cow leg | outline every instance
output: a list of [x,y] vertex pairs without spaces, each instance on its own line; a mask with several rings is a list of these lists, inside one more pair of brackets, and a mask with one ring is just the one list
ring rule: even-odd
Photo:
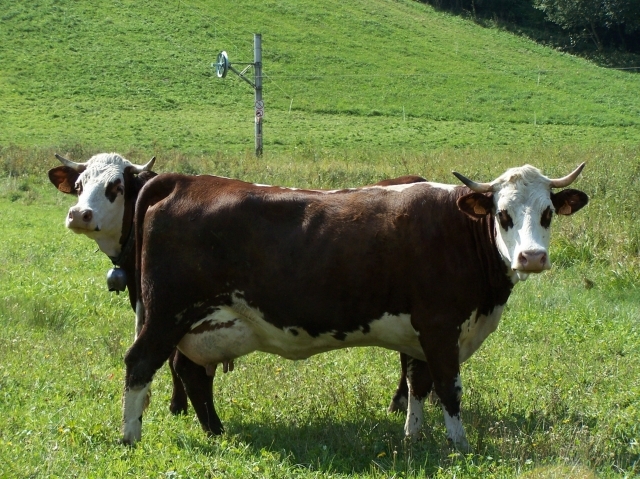
[[203,367],[196,364],[178,351],[175,356],[175,368],[184,385],[184,389],[192,404],[203,429],[208,435],[220,435],[223,431],[222,424],[215,410],[214,406],[212,390],[215,369],[211,368],[212,376],[207,375],[208,370]]
[[401,374],[398,386],[396,391],[388,408],[388,413],[399,412],[403,412],[407,411],[408,392],[407,375],[407,360],[408,356],[404,353],[400,353],[401,370]]
[[408,391],[407,413],[405,425],[405,435],[410,439],[415,440],[419,438],[423,420],[423,413],[424,403],[430,392],[432,387],[432,382],[426,362],[407,356],[406,360]]
[[171,355],[168,362],[172,377],[173,389],[170,404],[170,410],[172,414],[177,415],[186,414],[188,409],[188,403],[186,391],[182,381],[176,370],[176,363],[177,359],[180,354],[176,348]]
[[420,331],[420,341],[426,356],[428,367],[436,393],[440,400],[443,411],[448,440],[459,450],[466,452],[470,450],[460,415],[460,405],[462,394],[462,390],[459,372],[460,368],[459,361],[459,354],[457,342],[458,334],[453,331],[442,331],[442,335],[438,330]]
[[142,415],[152,379],[156,372],[170,356],[178,341],[187,332],[183,327],[177,331],[177,326],[173,328],[165,327],[156,332],[147,317],[147,322],[134,343],[125,356],[126,373],[125,378],[125,387],[123,397],[123,410],[122,439],[123,443],[131,445],[140,440],[142,427]]

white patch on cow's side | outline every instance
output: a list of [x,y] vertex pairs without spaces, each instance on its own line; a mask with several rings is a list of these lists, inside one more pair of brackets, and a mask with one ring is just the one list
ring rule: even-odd
[[123,438],[123,442],[130,444],[134,444],[141,439],[142,415],[146,405],[148,404],[148,395],[150,383],[148,383],[140,388],[126,389],[123,398],[123,424],[122,428]]
[[445,184],[433,182],[428,182],[427,184],[433,188],[441,189],[446,191],[451,192],[455,191],[455,189],[461,187],[458,185]]
[[362,188],[362,190],[379,189],[387,191],[401,192],[407,189],[414,187],[419,184],[424,184],[424,182],[419,182],[417,183],[412,183],[392,185],[374,185],[367,187]]
[[477,310],[473,311],[469,319],[464,322],[460,327],[460,333],[458,341],[459,349],[459,362],[463,363],[480,347],[489,334],[495,331],[499,323],[504,306],[496,306],[489,315],[477,315]]
[[[277,186],[266,184],[252,183],[252,187],[253,186],[261,188],[276,188],[281,190],[290,191],[304,191],[306,190],[300,188],[294,187],[281,186]],[[324,192],[323,190],[318,190],[317,191]],[[311,191],[316,191],[316,190],[310,190]]]
[[406,184],[390,185],[384,186],[380,186],[376,188],[381,188],[387,191],[390,191],[401,192],[416,186],[417,185],[421,183],[410,183]]
[[407,413],[404,430],[405,432],[405,436],[413,440],[415,440],[419,438],[422,426],[423,418],[424,399],[418,399],[412,394],[410,389],[407,409]]
[[304,359],[316,354],[341,348],[357,346],[378,346],[407,353],[415,358],[426,360],[416,332],[413,328],[408,314],[395,315],[385,314],[380,318],[370,321],[367,333],[366,328],[345,333],[344,339],[336,339],[342,335],[332,332],[324,333],[312,338],[303,328],[294,326],[281,329],[266,321],[262,312],[257,308],[249,306],[241,293],[236,291],[232,295],[232,306],[219,306],[211,313],[193,325],[191,332],[185,335],[177,346],[180,351],[197,364],[204,366],[229,361],[254,351],[260,351],[276,354],[288,359]]
[[380,185],[375,185],[361,189],[382,189],[388,191],[402,192],[408,189],[422,185],[422,186],[427,185],[433,188],[440,189],[450,192],[454,191],[454,190],[460,186],[456,185],[452,185],[433,182],[428,182],[420,181],[422,182],[406,183],[407,184],[387,185],[384,186]]
[[258,339],[246,321],[242,320],[234,310],[228,306],[221,306],[212,313],[196,323],[191,328],[191,332],[186,334],[177,346],[179,350],[195,363],[210,368],[219,363],[229,361],[252,352],[258,349]]
[[[358,190],[358,188],[346,188],[342,189],[324,190],[317,190],[322,193],[327,194],[333,194],[346,192],[350,192]],[[365,189],[367,188],[363,188],[361,189]]]

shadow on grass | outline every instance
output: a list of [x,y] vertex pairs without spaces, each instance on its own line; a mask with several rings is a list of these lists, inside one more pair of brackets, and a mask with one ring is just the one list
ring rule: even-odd
[[[305,422],[290,418],[255,420],[232,419],[226,422],[226,434],[220,438],[208,439],[203,435],[197,439],[185,437],[178,440],[178,447],[198,450],[215,458],[225,454],[228,448],[239,448],[258,462],[268,457],[293,469],[297,468],[325,473],[350,474],[368,473],[373,475],[406,477],[416,475],[429,477],[445,470],[459,470],[471,475],[487,468],[499,468],[504,471],[534,472],[536,468],[554,466],[571,467],[582,473],[614,467],[619,470],[635,471],[637,459],[632,452],[619,447],[614,458],[602,451],[602,437],[590,433],[598,428],[598,419],[580,417],[558,410],[550,414],[510,412],[502,414],[494,405],[474,403],[463,414],[473,454],[462,455],[447,445],[441,410],[433,405],[425,406],[424,438],[416,442],[405,440],[403,432],[404,417],[399,415],[380,416],[356,420],[317,418]],[[569,475],[565,477],[588,477]]]
[[376,471],[382,475],[398,473],[413,474],[420,470],[434,472],[451,451],[441,436],[427,432],[422,440],[413,443],[404,439],[403,426],[404,419],[398,416],[391,416],[382,419],[358,421],[333,421],[318,419],[305,424],[299,424],[289,421],[283,422],[227,421],[225,437],[209,439],[203,436],[197,440],[181,438],[179,446],[189,449],[197,448],[206,454],[220,455],[225,447],[235,447],[239,444],[244,444],[247,453],[259,460],[268,455],[292,468],[302,468],[309,471],[344,474],[361,473]]

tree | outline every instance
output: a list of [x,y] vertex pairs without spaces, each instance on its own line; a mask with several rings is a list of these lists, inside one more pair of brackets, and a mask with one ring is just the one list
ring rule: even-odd
[[548,20],[558,25],[565,30],[571,33],[587,33],[600,51],[603,47],[603,36],[610,37],[610,33],[617,32],[623,45],[625,44],[625,35],[640,31],[640,0],[534,0],[534,6],[545,13]]

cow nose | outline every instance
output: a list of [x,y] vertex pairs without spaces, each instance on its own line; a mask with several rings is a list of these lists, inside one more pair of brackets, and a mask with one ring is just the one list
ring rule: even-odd
[[517,269],[524,271],[538,272],[545,269],[549,269],[548,258],[546,251],[540,250],[534,250],[532,251],[521,251],[518,257]]
[[79,223],[77,222],[89,223],[93,220],[93,213],[91,209],[77,210],[73,208],[69,210],[68,217],[68,221],[71,223]]

